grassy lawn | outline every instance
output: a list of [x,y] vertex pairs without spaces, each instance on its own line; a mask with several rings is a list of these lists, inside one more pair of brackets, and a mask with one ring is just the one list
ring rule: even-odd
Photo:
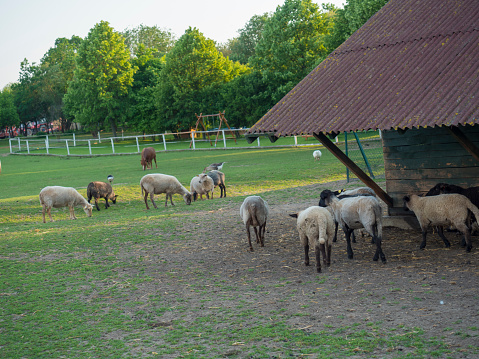
[[[288,324],[289,320],[302,319],[302,311],[286,317],[281,309],[264,313],[254,303],[288,282],[282,281],[267,287],[247,278],[233,285],[223,274],[201,266],[201,256],[189,258],[188,263],[182,263],[177,254],[190,247],[200,251],[202,245],[195,236],[198,213],[221,212],[223,207],[239,207],[246,195],[261,194],[277,204],[318,196],[295,188],[346,179],[344,167],[326,150],[320,162],[313,162],[312,148],[271,148],[242,150],[165,152],[157,155],[158,169],[142,172],[139,155],[100,157],[59,157],[10,155],[1,158],[0,196],[0,358],[109,358],[132,357],[193,358],[250,357],[254,358],[287,357],[356,358],[373,356],[377,348],[406,347],[408,357],[437,357],[450,352],[442,339],[426,339],[421,328],[402,327],[384,332],[381,323],[370,323],[366,331],[353,323],[339,330],[325,326],[321,331],[310,331]],[[226,161],[224,168],[228,195],[226,199],[198,202],[187,207],[179,196],[174,196],[175,207],[163,208],[164,195],[158,196],[159,209],[147,211],[140,195],[139,181],[144,174],[157,172],[174,175],[189,189],[189,180],[209,163]],[[105,181],[108,174],[114,175],[114,191],[119,195],[117,203],[105,211],[102,199],[99,212],[94,209],[92,218],[87,218],[80,207],[75,210],[78,220],[68,220],[68,209],[52,209],[53,223],[42,223],[38,192],[46,185],[73,186],[85,197],[89,181]],[[310,277],[313,286],[335,285],[333,279],[315,275]],[[170,292],[168,285],[182,283],[185,292]],[[289,302],[287,293],[277,301]],[[238,217],[235,225],[242,227]],[[258,270],[251,266],[252,275]]]

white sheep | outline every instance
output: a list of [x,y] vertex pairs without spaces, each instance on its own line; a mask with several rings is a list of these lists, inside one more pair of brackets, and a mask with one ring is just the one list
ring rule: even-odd
[[140,182],[141,191],[144,196],[144,199],[146,206],[147,211],[149,208],[147,201],[148,194],[150,194],[150,198],[152,203],[155,208],[158,208],[154,201],[154,194],[158,194],[165,193],[166,197],[165,208],[168,202],[168,198],[170,198],[171,205],[174,205],[172,198],[172,194],[179,194],[183,197],[186,204],[189,205],[191,204],[191,193],[178,181],[176,177],[170,175],[162,174],[148,174],[143,176]]
[[[215,189],[218,185],[220,188],[221,193],[219,198],[226,197],[225,175],[224,173],[217,170],[213,170],[207,173],[207,175],[213,179],[214,187]],[[213,199],[213,190],[211,193]]]
[[215,187],[213,179],[206,174],[202,173],[192,178],[190,182],[190,193],[191,191],[193,201],[196,201],[198,194],[203,201],[203,195],[206,195],[207,199],[209,199],[209,193],[213,191],[214,187]]
[[381,247],[382,237],[382,210],[379,202],[377,198],[373,196],[362,196],[346,198],[339,200],[333,192],[329,190],[324,190],[321,194],[321,199],[326,206],[330,206],[333,212],[335,219],[340,225],[345,234],[347,242],[347,251],[349,260],[353,258],[353,253],[350,240],[351,234],[355,229],[364,228],[373,238],[373,242],[376,243],[376,251],[373,260],[377,261],[380,257],[383,263],[387,261]]
[[319,150],[315,150],[313,153],[314,160],[320,160],[320,159],[322,155],[321,151]]
[[297,218],[297,228],[299,233],[300,241],[304,248],[304,252],[305,258],[304,262],[306,266],[309,266],[309,248],[311,245],[314,249],[316,258],[316,266],[317,272],[321,272],[320,252],[322,254],[324,265],[329,266],[331,262],[331,253],[332,241],[334,234],[334,221],[329,211],[325,208],[316,206],[313,206],[297,213],[290,214],[291,217]]
[[[240,208],[240,215],[246,227],[247,234],[250,251],[254,251],[253,250],[250,237],[250,231],[249,227],[253,226],[257,241],[255,242],[260,243],[261,247],[264,247],[264,236],[267,219],[269,215],[269,207],[266,201],[265,201],[259,196],[248,196],[243,202]],[[255,227],[259,227],[258,229]]]
[[81,206],[88,217],[91,217],[93,206],[75,189],[71,187],[53,186],[47,186],[40,191],[39,198],[42,208],[43,223],[46,223],[45,218],[45,212],[47,212],[52,223],[53,221],[51,213],[51,208],[69,207],[70,219],[76,219],[74,212],[74,206]]
[[[426,245],[426,240],[427,230],[430,225],[439,227],[446,226],[453,226],[462,233],[464,234],[466,243],[466,251],[470,252],[472,248],[471,239],[471,213],[475,216],[476,220],[479,219],[479,210],[466,196],[459,194],[439,194],[441,195],[421,197],[416,195],[406,196],[403,197],[405,208],[414,212],[419,222],[422,232],[422,242],[420,246],[422,250]],[[442,238],[448,248],[450,244],[442,233]]]

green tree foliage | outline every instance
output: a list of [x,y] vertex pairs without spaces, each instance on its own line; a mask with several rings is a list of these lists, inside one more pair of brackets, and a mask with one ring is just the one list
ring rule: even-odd
[[5,87],[0,93],[0,130],[2,130],[6,127],[18,126],[20,123],[20,119],[15,106],[14,101],[14,97],[12,89],[9,87]]
[[324,58],[327,53],[324,43],[324,38],[328,31],[328,16],[320,10],[318,6],[309,0],[286,0],[284,4],[275,11],[270,20],[266,22],[262,36],[255,49],[255,55],[250,58],[250,64],[263,75],[263,79],[268,85],[268,93],[264,94],[265,98],[270,98],[270,107],[279,100],[295,85],[318,63],[318,59]]
[[166,29],[161,29],[156,26],[148,27],[150,26],[141,25],[135,28],[125,30],[122,34],[125,39],[125,43],[132,55],[138,56],[137,52],[138,52],[140,44],[143,44],[146,48],[151,50],[153,57],[160,58],[170,51],[175,42],[175,38],[171,31]]
[[161,114],[162,124],[161,128],[173,130],[188,130],[196,121],[195,113],[207,112],[201,105],[202,101],[197,99],[204,97],[209,88],[217,87],[248,71],[248,67],[231,61],[216,49],[214,40],[207,39],[195,28],[189,28],[185,33],[176,43],[174,47],[166,56],[166,61],[160,75],[160,82],[157,90],[158,98],[158,106]]
[[228,46],[231,53],[228,57],[233,61],[237,61],[243,64],[247,64],[250,57],[254,55],[256,46],[261,38],[265,24],[269,20],[270,16],[267,12],[262,15],[254,15],[243,28],[238,31],[239,33],[238,37],[229,41]]
[[336,10],[335,12],[334,25],[330,35],[327,40],[327,44],[329,53],[338,47],[348,38],[363,25],[378,11],[389,1],[387,0],[348,0],[343,9]]
[[108,22],[102,21],[93,28],[82,42],[79,48],[73,80],[71,82],[64,100],[69,114],[74,116],[77,121],[90,128],[99,130],[105,121],[109,122],[114,137],[116,135],[118,125],[125,121],[126,107],[126,99],[133,82],[133,77],[135,70],[130,61],[130,54],[125,44],[122,36],[110,27]]

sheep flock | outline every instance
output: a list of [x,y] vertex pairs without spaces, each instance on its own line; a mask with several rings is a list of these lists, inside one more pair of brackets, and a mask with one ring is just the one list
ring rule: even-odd
[[[383,241],[382,208],[381,203],[372,189],[365,187],[347,191],[326,189],[315,196],[320,198],[318,205],[302,208],[288,215],[297,219],[296,228],[299,241],[304,251],[304,265],[310,266],[309,249],[314,249],[317,273],[322,271],[321,260],[326,267],[331,266],[332,248],[337,240],[338,226],[342,230],[346,242],[348,259],[354,259],[352,244],[357,241],[353,230],[362,229],[372,237],[371,242],[375,247],[373,261],[387,262],[382,246]],[[404,209],[412,211],[417,218],[422,232],[423,239],[419,249],[425,249],[428,228],[434,226],[447,247],[451,244],[444,235],[444,226],[451,226],[461,232],[464,236],[463,244],[469,253],[472,249],[471,233],[479,218],[479,187],[464,188],[439,182],[424,197],[413,194],[404,194]],[[151,173],[143,176],[140,180],[140,191],[147,210],[149,210],[148,197],[156,210],[155,195],[166,194],[165,206],[174,205],[172,196],[176,194],[182,197],[186,205],[190,205],[198,199],[203,200],[203,194],[207,200],[213,200],[213,190],[219,186],[221,192],[219,199],[226,198],[226,177],[223,168],[226,162],[219,162],[206,166],[201,173],[192,176],[188,190],[173,174]],[[114,191],[112,185],[114,175],[107,175],[108,182],[92,181],[87,186],[87,200],[73,187],[49,186],[42,189],[39,195],[42,212],[43,224],[47,213],[52,222],[51,208],[69,207],[70,219],[75,219],[74,206],[80,206],[88,217],[92,216],[91,198],[95,200],[95,208],[100,211],[98,199],[105,198],[105,210],[110,207],[109,201],[116,205],[118,195]],[[273,212],[265,199],[258,195],[246,196],[238,209],[238,213],[245,228],[247,240],[250,252],[254,251],[251,241],[250,226],[255,231],[256,244],[265,247],[265,239],[273,242],[274,238],[267,238],[266,225],[271,216],[288,216]],[[154,150],[145,160],[145,155],[151,152],[149,148],[142,152],[141,162],[144,170],[152,167],[152,160],[156,161]],[[315,161],[320,159],[322,153],[318,150],[314,152]]]

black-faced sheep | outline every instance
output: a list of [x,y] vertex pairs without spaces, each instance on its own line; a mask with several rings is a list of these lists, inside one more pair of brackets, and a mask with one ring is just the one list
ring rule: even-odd
[[107,200],[111,200],[115,205],[117,196],[114,192],[111,185],[108,183],[97,181],[93,181],[95,182],[90,182],[87,188],[87,192],[88,204],[93,197],[95,201],[96,210],[100,211],[99,204],[98,206],[98,201],[100,198],[104,198],[106,202],[105,203],[105,210],[110,206]]
[[309,266],[309,248],[311,245],[314,249],[316,258],[316,266],[317,272],[321,272],[320,252],[322,254],[324,265],[329,266],[331,262],[331,253],[332,241],[334,234],[334,224],[333,219],[329,211],[325,208],[314,206],[312,206],[298,213],[290,214],[291,217],[297,218],[297,228],[299,233],[300,241],[304,248],[304,262],[306,266]]
[[141,158],[140,162],[143,169],[143,170],[151,168],[152,170],[152,164],[154,159],[156,168],[157,168],[156,156],[156,152],[154,148],[152,147],[147,147],[142,150],[141,154]]
[[193,201],[196,201],[198,194],[203,201],[203,194],[209,199],[209,193],[213,191],[214,187],[214,182],[212,178],[206,174],[203,173],[194,177],[193,177],[190,183],[190,193],[191,191]]
[[89,218],[92,214],[92,205],[88,203],[86,199],[75,189],[71,187],[53,186],[47,186],[40,191],[39,198],[42,208],[43,223],[45,223],[45,212],[47,212],[51,222],[53,221],[51,213],[51,208],[69,207],[70,219],[76,219],[74,212],[74,206],[81,206]]
[[329,190],[324,190],[321,194],[321,199],[325,205],[331,207],[335,219],[341,226],[346,235],[348,258],[353,259],[353,254],[350,237],[353,230],[363,228],[373,237],[373,241],[376,245],[376,251],[373,260],[376,261],[381,257],[382,262],[386,263],[386,258],[382,250],[381,244],[382,240],[382,210],[379,202],[375,196],[362,196],[346,198],[339,200],[334,193]]
[[[466,243],[466,251],[468,252],[472,249],[471,238],[471,232],[472,214],[479,219],[479,209],[465,196],[458,194],[441,194],[436,196],[431,196],[421,197],[416,195],[406,196],[403,197],[405,209],[408,209],[414,212],[420,224],[422,232],[422,242],[420,246],[421,249],[425,248],[428,225],[437,226],[453,226],[462,233],[464,234]],[[442,235],[447,247],[449,241]]]
[[256,237],[256,242],[260,243],[261,247],[264,247],[264,236],[266,224],[269,214],[269,207],[266,201],[265,201],[259,196],[248,196],[243,202],[240,208],[240,215],[246,227],[247,234],[250,251],[254,251],[253,250],[250,237],[250,231],[249,227],[252,226],[254,230]]
[[150,194],[150,198],[152,203],[155,208],[158,208],[154,200],[154,194],[158,194],[165,193],[166,195],[165,208],[168,202],[168,198],[170,198],[171,205],[174,205],[172,198],[172,194],[179,194],[183,197],[186,204],[190,206],[192,197],[190,192],[178,181],[176,177],[170,175],[162,174],[149,174],[142,177],[140,184],[142,196],[144,195],[144,199],[146,206],[147,211],[149,208],[147,201],[148,194]]
[[[218,185],[219,186],[221,193],[220,198],[226,197],[225,175],[224,173],[217,170],[214,170],[207,173],[207,175],[213,179],[214,187],[215,189]],[[211,193],[213,199],[213,190]]]

